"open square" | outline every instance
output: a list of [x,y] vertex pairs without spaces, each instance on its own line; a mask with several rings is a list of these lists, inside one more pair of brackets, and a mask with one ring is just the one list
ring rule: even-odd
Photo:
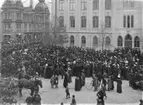
[[[139,101],[142,97],[142,94],[140,90],[133,90],[129,85],[128,81],[123,81],[123,85],[122,86],[123,92],[120,94],[116,92],[116,85],[118,85],[114,82],[115,89],[113,90],[115,91],[106,91],[107,97],[107,99],[105,99],[105,103],[110,104],[116,105],[114,104],[123,104],[121,105],[128,104],[132,105],[136,104],[139,105]],[[42,100],[42,104],[60,104],[62,101],[65,104],[70,104],[71,102],[71,97],[70,99],[66,99],[65,87],[64,89],[63,86],[63,80],[61,79],[59,79],[59,84],[58,88],[51,88],[50,80],[48,79],[42,79],[43,83],[43,88],[40,88],[40,93]],[[72,81],[72,82],[73,83],[69,84],[69,89],[71,96],[74,95],[75,95],[77,103],[78,104],[93,104],[95,105],[97,102],[97,95],[96,97],[97,92],[95,92],[92,90],[88,90],[85,86],[79,91],[78,92],[74,90],[75,84],[75,79],[73,76]],[[17,95],[17,99],[18,99],[20,103],[23,103],[25,99],[29,96],[30,92],[29,90],[25,90],[24,88],[23,93],[23,97],[21,98],[20,99]],[[86,78],[86,83],[91,81],[91,78]]]

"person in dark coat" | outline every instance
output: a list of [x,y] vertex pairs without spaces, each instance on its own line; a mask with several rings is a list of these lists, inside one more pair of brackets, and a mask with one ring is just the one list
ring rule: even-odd
[[114,82],[113,78],[114,78],[112,74],[111,77],[111,82],[112,86],[111,90],[114,90]]
[[30,95],[30,96],[26,98],[25,103],[26,101],[27,105],[33,105],[34,99],[32,95]]
[[117,83],[117,93],[122,93],[122,81],[120,77],[121,76],[118,76]]
[[140,100],[140,104],[138,105],[143,105],[143,100]]
[[105,105],[104,98],[104,97],[107,98],[106,93],[103,87],[103,85],[97,94],[98,99],[97,100],[97,105]]
[[41,105],[41,96],[36,92],[34,95],[33,99],[34,101],[34,105]]
[[75,95],[72,96],[72,100],[71,105],[76,105],[76,101],[75,96]]
[[81,74],[82,86],[86,85],[85,84],[85,75],[83,71]]
[[68,85],[68,72],[66,71],[63,84],[63,85],[65,89]]

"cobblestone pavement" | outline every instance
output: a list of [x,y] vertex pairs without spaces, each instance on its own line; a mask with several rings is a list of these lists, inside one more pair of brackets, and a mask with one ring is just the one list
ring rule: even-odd
[[[114,91],[107,91],[107,100],[106,98],[105,102],[110,105],[111,104],[115,105],[115,103],[120,105],[120,104],[124,105],[127,104],[131,105],[131,103],[136,105],[140,105],[135,103],[139,103],[139,101],[142,97],[142,92],[138,90],[133,90],[129,85],[128,81],[123,81],[123,85],[122,83],[123,89],[123,93],[120,94],[116,92],[116,83],[114,83],[115,87]],[[58,104],[62,102],[66,104],[72,103],[71,102],[71,97],[70,99],[66,99],[65,89],[63,87],[63,81],[61,78],[59,81],[59,87],[56,89],[51,89],[50,80],[48,79],[43,79],[42,77],[43,84],[43,88],[40,88],[40,94],[42,98],[42,103],[45,104]],[[96,94],[97,92],[92,91],[94,90],[89,90],[85,87],[83,87],[81,91],[78,91],[78,92],[74,90],[75,85],[75,79],[73,76],[72,81],[72,82],[73,83],[69,84],[69,89],[71,96],[74,95],[76,95],[75,96],[77,103],[83,104],[95,104],[96,102],[97,97]],[[23,91],[23,96],[24,97],[20,98],[17,96],[18,101],[21,103],[23,103],[28,95],[29,95],[30,91],[25,89]],[[86,78],[86,84],[91,81],[91,78]]]

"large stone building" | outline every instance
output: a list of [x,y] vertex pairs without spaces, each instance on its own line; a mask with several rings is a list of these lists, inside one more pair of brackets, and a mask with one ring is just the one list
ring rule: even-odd
[[59,24],[61,27],[66,26],[68,35],[69,37],[69,41],[68,46],[72,46],[87,47],[97,49],[113,49],[119,47],[126,47],[139,48],[143,49],[142,47],[143,33],[143,4],[141,1],[131,0],[52,0],[52,5],[53,25],[58,20]]
[[2,15],[2,32],[3,40],[8,40],[6,41],[12,40],[16,38],[18,37],[16,36],[21,36],[28,39],[35,40],[40,40],[44,34],[45,35],[48,31],[49,25],[49,11],[48,7],[45,2],[45,0],[39,0],[39,3],[33,9],[33,0],[29,0],[30,2],[30,6],[28,7],[24,7],[22,2],[20,1],[22,0],[5,0],[4,4],[2,6],[1,17]]

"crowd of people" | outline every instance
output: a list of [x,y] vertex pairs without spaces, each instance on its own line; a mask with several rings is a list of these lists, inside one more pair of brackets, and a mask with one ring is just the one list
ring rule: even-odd
[[[137,49],[124,48],[120,49],[116,49],[113,51],[108,50],[98,51],[93,50],[95,49],[75,47],[71,47],[51,46],[53,45],[46,46],[40,43],[36,44],[26,45],[17,45],[7,49],[3,50],[2,55],[2,69],[1,71],[2,75],[7,76],[17,76],[22,69],[24,73],[33,76],[37,75],[36,72],[40,76],[47,78],[51,78],[51,87],[53,88],[55,84],[58,89],[58,78],[56,78],[60,75],[65,78],[64,79],[64,84],[63,84],[65,88],[68,88],[68,83],[72,82],[71,76],[75,76],[80,78],[81,87],[85,85],[85,77],[92,77],[93,79],[94,89],[96,92],[98,84],[97,80],[97,78],[99,82],[103,81],[104,89],[107,90],[113,90],[114,86],[112,81],[116,81],[119,83],[119,87],[120,87],[122,83],[121,79],[128,80],[129,80],[129,85],[133,87],[135,89],[139,88],[138,87],[136,83],[138,81],[143,80],[143,54]],[[121,87],[119,90],[116,90],[120,93],[122,93]],[[106,88],[107,82],[108,84],[108,88]]]
[[[113,76],[114,80],[120,73],[122,79],[130,80],[131,87],[134,84],[131,84],[135,81],[141,80],[143,76],[143,70],[142,61],[143,55],[139,50],[133,49],[129,49],[125,48],[121,49],[116,49],[113,51],[106,50],[102,51],[96,51],[92,49],[87,48],[87,49],[76,47],[67,47],[67,48],[56,46],[45,46],[42,44],[32,44],[30,45],[22,45],[24,46],[18,45],[13,47],[2,52],[2,70],[1,70],[3,75],[10,76],[11,74],[15,75],[22,69],[27,70],[25,71],[27,74],[34,75],[37,71],[40,76],[44,76],[46,78],[51,78],[53,74],[60,75],[64,76],[66,70],[70,71],[70,75],[77,76],[81,75],[81,74],[83,70],[86,75],[86,77],[90,77],[91,75],[95,73],[101,79],[104,74],[108,76]],[[130,76],[134,77],[134,79],[130,78]]]

